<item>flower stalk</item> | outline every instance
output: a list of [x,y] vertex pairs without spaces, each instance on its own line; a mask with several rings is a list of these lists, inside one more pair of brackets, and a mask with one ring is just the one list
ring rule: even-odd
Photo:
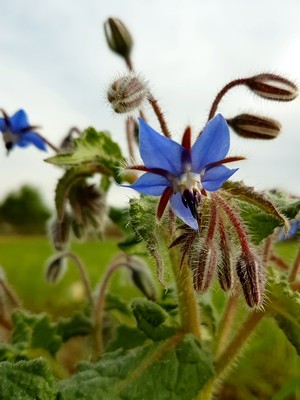
[[185,259],[180,267],[180,257],[178,252],[173,248],[170,251],[170,255],[172,263],[172,268],[177,290],[179,311],[181,322],[182,330],[186,333],[190,333],[200,340],[201,338],[200,313],[196,295],[193,285],[192,273],[190,269],[186,260]]

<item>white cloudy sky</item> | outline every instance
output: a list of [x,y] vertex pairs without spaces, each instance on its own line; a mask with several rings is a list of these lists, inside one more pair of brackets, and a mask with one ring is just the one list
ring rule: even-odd
[[[179,138],[186,124],[190,123],[197,132],[206,120],[210,105],[219,89],[232,79],[264,72],[280,73],[300,84],[300,0],[244,0],[240,1],[228,0],[163,0],[112,0],[108,1],[94,0],[1,0],[0,49],[0,106],[10,115],[20,108],[24,108],[30,116],[30,123],[43,126],[41,133],[57,144],[70,127],[75,125],[82,129],[90,125],[111,131],[115,139],[125,147],[124,132],[124,119],[114,116],[105,101],[105,87],[111,78],[125,70],[122,60],[107,49],[103,32],[103,23],[110,15],[122,19],[130,29],[135,39],[133,58],[136,70],[141,71],[148,80],[165,113],[174,136]],[[279,187],[300,196],[299,167],[300,129],[300,99],[290,103],[271,103],[257,98],[245,89],[239,88],[230,93],[221,104],[220,110],[226,118],[244,112],[254,112],[278,119],[284,127],[280,136],[276,141],[259,142],[237,139],[233,133],[231,155],[246,155],[248,160],[244,161],[235,177],[259,189]],[[9,191],[15,189],[22,183],[31,183],[38,187],[49,203],[53,200],[54,188],[61,171],[43,162],[45,155],[34,148],[24,150],[16,148],[7,158],[4,146],[0,153],[0,199]],[[111,201],[115,203],[126,200],[128,192],[112,191]],[[147,115],[151,124],[158,130],[158,126],[149,108]]]

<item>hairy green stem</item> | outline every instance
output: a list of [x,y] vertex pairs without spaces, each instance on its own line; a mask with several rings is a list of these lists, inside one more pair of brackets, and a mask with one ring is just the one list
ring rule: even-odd
[[94,310],[94,316],[95,332],[94,330],[95,338],[95,355],[97,359],[100,356],[104,349],[103,335],[102,333],[104,312],[105,308],[105,298],[109,282],[112,275],[115,271],[117,269],[120,267],[129,266],[121,260],[127,255],[122,254],[118,254],[111,263],[108,268],[103,279],[97,296],[96,303]]
[[255,329],[265,314],[265,312],[261,311],[253,311],[248,317],[242,325],[231,342],[226,349],[216,361],[216,377],[218,377],[234,362],[236,358],[243,349],[248,339]]
[[177,289],[178,299],[179,312],[181,321],[182,330],[186,333],[191,333],[200,340],[201,336],[200,317],[199,307],[197,301],[196,294],[193,285],[192,275],[189,267],[185,259],[180,267],[180,258],[178,254],[175,249],[171,249],[170,253],[171,257],[173,272]]
[[235,293],[228,299],[226,307],[223,313],[221,321],[220,321],[215,341],[215,347],[214,351],[216,357],[219,357],[226,347],[230,333],[231,333],[233,322],[234,322],[237,310],[238,300],[239,297],[237,293]]
[[69,251],[66,252],[61,255],[65,257],[71,258],[75,263],[79,271],[81,278],[83,284],[85,288],[86,294],[92,310],[94,310],[95,304],[94,306],[94,301],[91,287],[89,279],[84,266],[83,264],[77,256],[73,253]]

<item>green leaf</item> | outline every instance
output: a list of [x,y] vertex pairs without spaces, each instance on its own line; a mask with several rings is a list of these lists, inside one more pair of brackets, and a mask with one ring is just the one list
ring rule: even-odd
[[141,298],[133,300],[132,305],[133,313],[136,319],[139,330],[140,329],[150,338],[155,341],[165,339],[176,333],[176,328],[167,323],[168,322],[169,316],[166,311],[157,304],[151,301],[144,298]]
[[139,400],[143,399],[152,400],[193,400],[212,375],[212,364],[210,359],[201,347],[198,341],[191,335],[180,335],[175,336],[164,342],[148,344],[126,351],[121,350],[104,354],[101,360],[95,364],[82,363],[77,374],[60,384],[58,396],[59,400],[96,400],[100,399],[119,400]]
[[12,344],[17,346],[21,349],[46,349],[51,355],[55,355],[62,343],[61,337],[57,333],[56,325],[51,323],[49,316],[47,314],[35,315],[30,315],[18,310],[13,314],[12,319],[14,326],[12,337]]
[[126,325],[122,325],[117,328],[116,332],[116,336],[113,341],[110,342],[105,350],[108,352],[114,351],[119,349],[128,350],[134,348],[143,344],[148,338],[142,331],[134,327],[130,327]]
[[90,334],[92,329],[92,325],[90,319],[85,315],[81,312],[76,312],[72,318],[62,318],[58,321],[57,326],[57,333],[61,336],[63,343],[72,337],[77,336],[84,336]]
[[288,339],[295,348],[299,356],[300,354],[300,293],[292,291],[286,279],[283,275],[282,277],[274,277],[270,278],[267,286],[268,298],[268,302],[266,306],[266,310],[270,315],[274,317],[278,325],[283,331]]
[[266,214],[256,207],[246,203],[239,202],[240,214],[242,218],[245,222],[247,226],[247,230],[251,236],[252,242],[257,245],[264,239],[273,233],[275,228],[279,227],[279,220],[270,215]]
[[103,173],[106,175],[111,175],[115,177],[117,173],[116,169],[122,159],[122,154],[118,144],[112,140],[108,132],[97,132],[94,128],[90,127],[83,132],[82,136],[74,141],[74,150],[70,153],[62,153],[50,158],[46,159],[47,162],[60,166],[69,167],[79,166],[83,164],[90,163],[103,167]]
[[55,400],[54,385],[54,380],[49,366],[44,360],[40,359],[29,361],[21,361],[16,363],[4,362],[0,362],[0,399],[3,400],[11,399],[12,400],[16,399],[29,400]]
[[157,273],[160,283],[165,287],[167,286],[164,279],[164,274],[165,266],[170,266],[170,261],[168,245],[168,241],[171,241],[168,226],[169,228],[167,217],[165,217],[158,223],[156,219],[156,211],[158,200],[151,196],[144,196],[142,195],[140,199],[130,199],[129,221],[137,237],[144,241],[149,255],[155,260],[157,267]]
[[127,303],[119,296],[115,294],[111,293],[107,293],[105,297],[105,309],[106,311],[113,310],[117,310],[123,314],[130,316],[131,314],[130,310]]
[[264,194],[256,192],[252,187],[248,187],[241,183],[228,181],[222,186],[237,202],[241,212],[241,215],[247,224],[254,241],[257,244],[267,236],[271,234],[276,227],[281,225],[285,226],[286,232],[289,228],[289,223],[287,219],[276,207],[271,200],[268,199]]
[[292,197],[287,194],[283,192],[275,191],[271,191],[273,192],[267,192],[266,195],[280,211],[282,213],[290,220],[296,217],[300,210],[300,200],[296,200],[295,197]]

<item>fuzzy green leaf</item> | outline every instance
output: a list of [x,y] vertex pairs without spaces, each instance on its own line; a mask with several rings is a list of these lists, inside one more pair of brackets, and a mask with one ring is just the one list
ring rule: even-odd
[[49,366],[43,359],[36,359],[31,361],[21,361],[16,363],[4,362],[0,362],[0,399],[3,400],[10,399],[15,400],[19,399],[26,400],[55,400],[54,385],[54,380]]
[[142,195],[140,199],[130,199],[129,220],[130,224],[137,237],[143,241],[149,254],[156,262],[158,279],[163,286],[167,286],[164,280],[164,270],[166,265],[170,265],[169,251],[168,246],[168,239],[171,243],[168,228],[167,216],[158,223],[156,222],[156,211],[158,200],[154,197]]
[[95,364],[87,363],[82,363],[78,373],[60,384],[58,396],[59,400],[96,400],[100,399],[119,400],[139,400],[143,399],[152,400],[193,400],[212,375],[212,364],[210,359],[201,347],[198,341],[191,335],[177,335],[164,342],[148,344],[126,351],[121,350],[104,354],[101,360]]
[[166,323],[169,316],[166,311],[157,304],[149,300],[142,298],[133,300],[132,305],[133,313],[136,319],[139,330],[140,329],[150,338],[155,341],[165,339],[176,333],[176,328]]
[[64,342],[70,338],[76,336],[84,336],[90,334],[92,329],[92,325],[90,319],[81,312],[76,312],[72,318],[63,318],[58,321],[57,326],[57,332],[61,337]]
[[257,244],[268,235],[270,235],[277,226],[284,225],[286,232],[289,228],[289,223],[287,219],[272,202],[262,193],[255,192],[255,190],[251,187],[246,186],[240,182],[232,182],[228,181],[223,186],[234,198],[238,203],[239,208],[241,212],[242,217],[250,228],[250,233],[255,243]]
[[50,320],[49,316],[47,314],[35,315],[29,315],[18,310],[13,314],[12,318],[14,326],[12,337],[12,344],[23,350],[34,349],[43,349],[48,351],[51,355],[55,355],[62,343],[61,337],[57,333],[57,328]]
[[266,306],[266,311],[275,318],[278,325],[283,331],[288,339],[294,346],[298,354],[300,355],[300,334],[299,336],[300,328],[300,293],[292,291],[285,277],[276,277],[269,279],[267,290],[268,292],[268,302]]
[[114,340],[109,343],[106,349],[109,352],[114,351],[119,349],[128,350],[134,348],[143,344],[148,338],[142,331],[134,327],[130,327],[126,325],[122,325],[117,328],[116,333]]
[[74,151],[70,153],[62,153],[50,158],[46,159],[47,162],[60,166],[67,167],[73,167],[88,163],[94,164],[103,168],[105,174],[115,176],[117,171],[116,170],[117,165],[122,159],[122,154],[118,144],[112,140],[108,132],[99,132],[89,126],[84,132],[80,138],[74,140]]

